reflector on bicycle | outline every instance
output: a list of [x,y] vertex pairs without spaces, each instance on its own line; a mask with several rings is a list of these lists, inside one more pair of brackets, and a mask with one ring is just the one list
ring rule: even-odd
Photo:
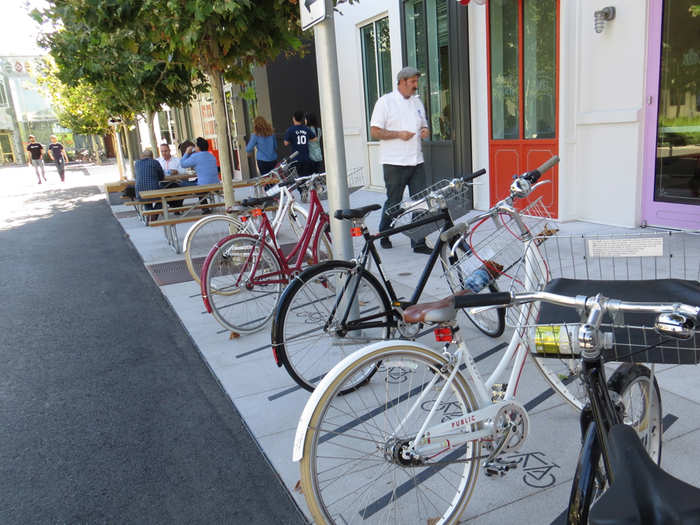
[[362,228],[360,227],[352,227],[350,231],[351,231],[351,236],[356,237],[361,237],[362,235]]
[[256,208],[251,211],[251,216],[255,217],[259,217],[262,215],[263,211],[261,208]]
[[439,327],[434,329],[435,338],[437,342],[451,342],[453,338],[453,332],[451,327]]

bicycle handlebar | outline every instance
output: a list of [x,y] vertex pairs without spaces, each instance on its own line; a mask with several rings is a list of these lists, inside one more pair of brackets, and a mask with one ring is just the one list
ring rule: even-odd
[[560,161],[559,157],[555,155],[549,159],[536,169],[526,173],[521,177],[527,180],[532,184],[536,183],[538,179]]
[[468,182],[485,174],[487,170],[483,168],[479,170],[461,178],[462,182]]

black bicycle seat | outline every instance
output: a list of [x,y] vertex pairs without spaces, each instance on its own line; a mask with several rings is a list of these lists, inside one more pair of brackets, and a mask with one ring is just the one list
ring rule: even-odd
[[261,197],[253,197],[244,199],[241,201],[241,205],[250,208],[260,207],[264,207],[268,205],[276,202],[277,198],[276,196],[265,196]]
[[643,524],[648,525],[700,525],[700,489],[679,480],[664,471],[650,459],[633,428],[620,424],[613,427],[609,434],[609,443],[611,464],[614,474],[614,483],[592,507],[589,517],[589,525],[599,525]]
[[365,206],[361,207],[352,209],[337,210],[334,215],[335,218],[340,220],[349,219],[357,219],[365,217],[369,213],[376,210],[380,209],[382,206],[378,204],[372,204]]

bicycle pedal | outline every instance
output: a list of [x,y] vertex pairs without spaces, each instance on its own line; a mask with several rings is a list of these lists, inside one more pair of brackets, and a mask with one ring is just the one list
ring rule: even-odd
[[504,477],[507,472],[517,467],[518,463],[514,461],[493,460],[484,464],[485,472],[486,475],[492,477],[497,476]]

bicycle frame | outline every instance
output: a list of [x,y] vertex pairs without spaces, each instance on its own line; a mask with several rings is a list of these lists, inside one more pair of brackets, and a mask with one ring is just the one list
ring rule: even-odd
[[[276,284],[281,283],[285,285],[288,281],[288,277],[294,273],[301,271],[307,250],[313,241],[315,246],[319,238],[323,233],[325,225],[329,222],[328,216],[325,212],[318,198],[316,190],[312,188],[310,193],[311,197],[309,213],[302,235],[290,253],[285,255],[279,246],[273,225],[264,212],[260,211],[261,222],[260,233],[257,237],[256,246],[260,248],[252,250],[245,264],[247,267],[254,253],[256,254],[251,273],[253,277],[251,281],[252,285]],[[262,256],[262,247],[269,238],[272,242],[271,246],[282,271],[269,274],[257,275],[257,269]]]

